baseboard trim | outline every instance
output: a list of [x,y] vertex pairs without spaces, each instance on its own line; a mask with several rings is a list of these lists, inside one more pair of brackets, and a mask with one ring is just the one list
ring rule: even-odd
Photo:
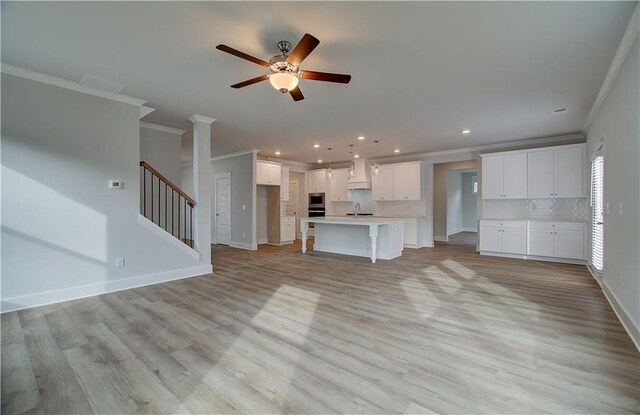
[[588,265],[586,260],[573,259],[561,258],[549,257],[535,256],[523,254],[518,254],[506,253],[487,251],[479,251],[480,255],[487,256],[492,256],[510,258],[528,260],[533,260],[549,262],[564,263],[579,265]]
[[605,281],[600,285],[605,296],[622,325],[638,350],[640,352],[640,328],[636,326],[625,308]]
[[477,233],[478,231],[478,229],[474,227],[469,227],[471,228],[463,228],[462,231],[465,232],[473,232]]
[[253,244],[245,243],[241,242],[231,241],[228,246],[230,247],[248,250],[257,250],[257,244]]
[[212,266],[209,264],[145,275],[115,280],[58,290],[54,290],[50,291],[27,295],[7,298],[2,300],[0,306],[2,313],[53,304],[65,301],[80,299],[123,290],[145,286],[212,273]]
[[449,242],[448,237],[438,235],[434,235],[433,239],[434,241],[443,242]]

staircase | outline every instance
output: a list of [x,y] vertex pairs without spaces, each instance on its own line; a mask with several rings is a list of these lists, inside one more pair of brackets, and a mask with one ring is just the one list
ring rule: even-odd
[[141,214],[154,223],[193,249],[193,212],[196,202],[176,185],[145,161],[140,161],[141,197]]

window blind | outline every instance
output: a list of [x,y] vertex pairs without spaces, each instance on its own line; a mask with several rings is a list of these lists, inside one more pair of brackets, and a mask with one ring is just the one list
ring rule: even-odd
[[602,156],[597,156],[592,160],[591,171],[591,261],[594,268],[599,271],[602,271],[604,266],[603,260],[604,254],[604,196],[603,192],[604,178],[604,161]]

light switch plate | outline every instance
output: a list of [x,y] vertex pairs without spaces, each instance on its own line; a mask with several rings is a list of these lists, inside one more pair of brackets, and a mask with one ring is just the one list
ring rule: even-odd
[[624,202],[620,201],[618,203],[618,209],[619,215],[622,215],[623,213],[623,203]]
[[125,266],[125,262],[124,257],[117,257],[116,260],[116,268],[121,268]]

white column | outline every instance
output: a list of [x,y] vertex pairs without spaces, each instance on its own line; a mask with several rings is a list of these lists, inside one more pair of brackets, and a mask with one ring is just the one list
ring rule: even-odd
[[194,227],[194,247],[200,253],[202,262],[211,264],[211,225],[212,209],[211,202],[212,198],[211,167],[211,125],[216,119],[200,115],[192,115],[189,119],[193,124],[193,182],[194,196],[196,203],[193,217]]

